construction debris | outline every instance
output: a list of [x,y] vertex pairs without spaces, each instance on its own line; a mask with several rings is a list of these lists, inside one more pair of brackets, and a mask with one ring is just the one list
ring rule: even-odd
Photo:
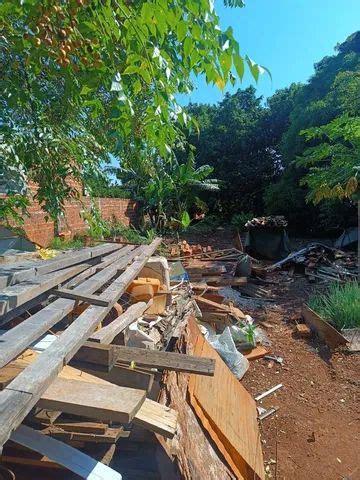
[[296,252],[292,253],[282,260],[267,268],[268,272],[293,265],[302,270],[310,281],[322,280],[323,281],[335,281],[342,282],[357,279],[357,258],[355,253],[349,252],[344,252],[325,245],[320,243],[314,243],[303,248]]
[[245,227],[248,228],[252,227],[252,228],[256,227],[283,228],[287,227],[288,223],[284,216],[267,216],[263,217],[256,217],[246,222]]

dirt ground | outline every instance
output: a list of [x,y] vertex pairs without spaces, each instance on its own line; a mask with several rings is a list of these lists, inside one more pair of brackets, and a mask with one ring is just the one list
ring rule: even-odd
[[315,338],[307,340],[296,338],[293,333],[293,328],[300,315],[301,305],[307,297],[310,285],[302,275],[296,275],[290,284],[284,276],[278,272],[268,278],[276,283],[267,286],[274,296],[275,301],[264,308],[248,311],[263,327],[272,344],[272,354],[283,357],[283,365],[262,359],[252,362],[242,382],[254,396],[280,383],[284,386],[275,393],[263,399],[259,404],[266,408],[279,407],[277,413],[261,421],[262,442],[265,463],[269,478],[280,480],[360,479],[360,431],[359,427],[360,413],[358,405],[360,354],[347,354],[343,352],[331,353],[327,347]]

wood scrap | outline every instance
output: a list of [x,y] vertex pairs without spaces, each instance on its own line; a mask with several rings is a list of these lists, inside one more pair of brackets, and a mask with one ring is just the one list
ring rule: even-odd
[[95,295],[87,294],[87,295],[76,293],[69,289],[63,288],[58,288],[57,289],[53,289],[49,292],[58,297],[72,300],[76,300],[78,302],[82,302],[90,304],[102,306],[106,307],[109,305],[109,301],[101,299],[99,296]]
[[90,480],[121,480],[122,476],[107,466],[93,459],[87,455],[63,443],[48,437],[22,424],[16,431],[12,433],[11,438],[14,442],[21,444],[46,456],[57,463],[64,466],[81,477]]
[[325,342],[330,348],[335,348],[339,346],[348,344],[346,338],[331,325],[323,319],[311,309],[307,305],[303,305],[302,310],[302,314],[308,326],[318,334]]
[[109,344],[113,341],[116,336],[124,330],[132,323],[139,318],[152,303],[152,298],[151,301],[147,303],[143,302],[139,302],[130,306],[124,313],[119,316],[108,325],[96,331],[88,340],[104,344]]
[[124,273],[119,276],[104,292],[101,297],[112,302],[108,307],[103,307],[92,305],[75,320],[50,347],[46,350],[30,365],[13,380],[0,394],[0,445],[7,441],[13,430],[17,428],[45,391],[51,382],[56,377],[63,367],[74,355],[84,342],[93,332],[109,311],[111,307],[120,297],[145,264],[147,260],[161,243],[161,239],[157,239],[143,248],[143,252]]

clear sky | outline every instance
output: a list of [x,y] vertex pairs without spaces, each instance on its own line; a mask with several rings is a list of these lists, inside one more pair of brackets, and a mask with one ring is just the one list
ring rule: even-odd
[[[304,82],[313,74],[313,65],[327,55],[332,55],[336,44],[345,40],[348,35],[360,29],[360,0],[246,0],[245,8],[225,8],[222,0],[216,0],[216,10],[220,17],[221,28],[225,29],[231,25],[234,30],[234,36],[238,41],[243,55],[247,54],[251,58],[258,63],[266,66],[272,73],[272,82],[266,73],[260,78],[257,87],[258,94],[267,97],[272,95],[277,89],[285,87],[294,82]],[[207,85],[203,79],[195,79],[197,89],[188,97],[183,96],[179,98],[180,103],[186,104],[190,101],[200,103],[214,103],[221,100],[224,93],[214,86]],[[242,83],[237,82],[235,88],[228,86],[224,91],[235,92],[239,87],[243,88],[256,83],[247,73]]]

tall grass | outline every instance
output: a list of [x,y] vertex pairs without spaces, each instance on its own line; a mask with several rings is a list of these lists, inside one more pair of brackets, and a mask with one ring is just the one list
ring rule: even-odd
[[339,330],[346,328],[351,328],[360,327],[360,286],[356,281],[343,284],[333,283],[325,293],[321,294],[316,294],[310,297],[307,303],[309,307],[322,317],[322,318],[335,326]]

